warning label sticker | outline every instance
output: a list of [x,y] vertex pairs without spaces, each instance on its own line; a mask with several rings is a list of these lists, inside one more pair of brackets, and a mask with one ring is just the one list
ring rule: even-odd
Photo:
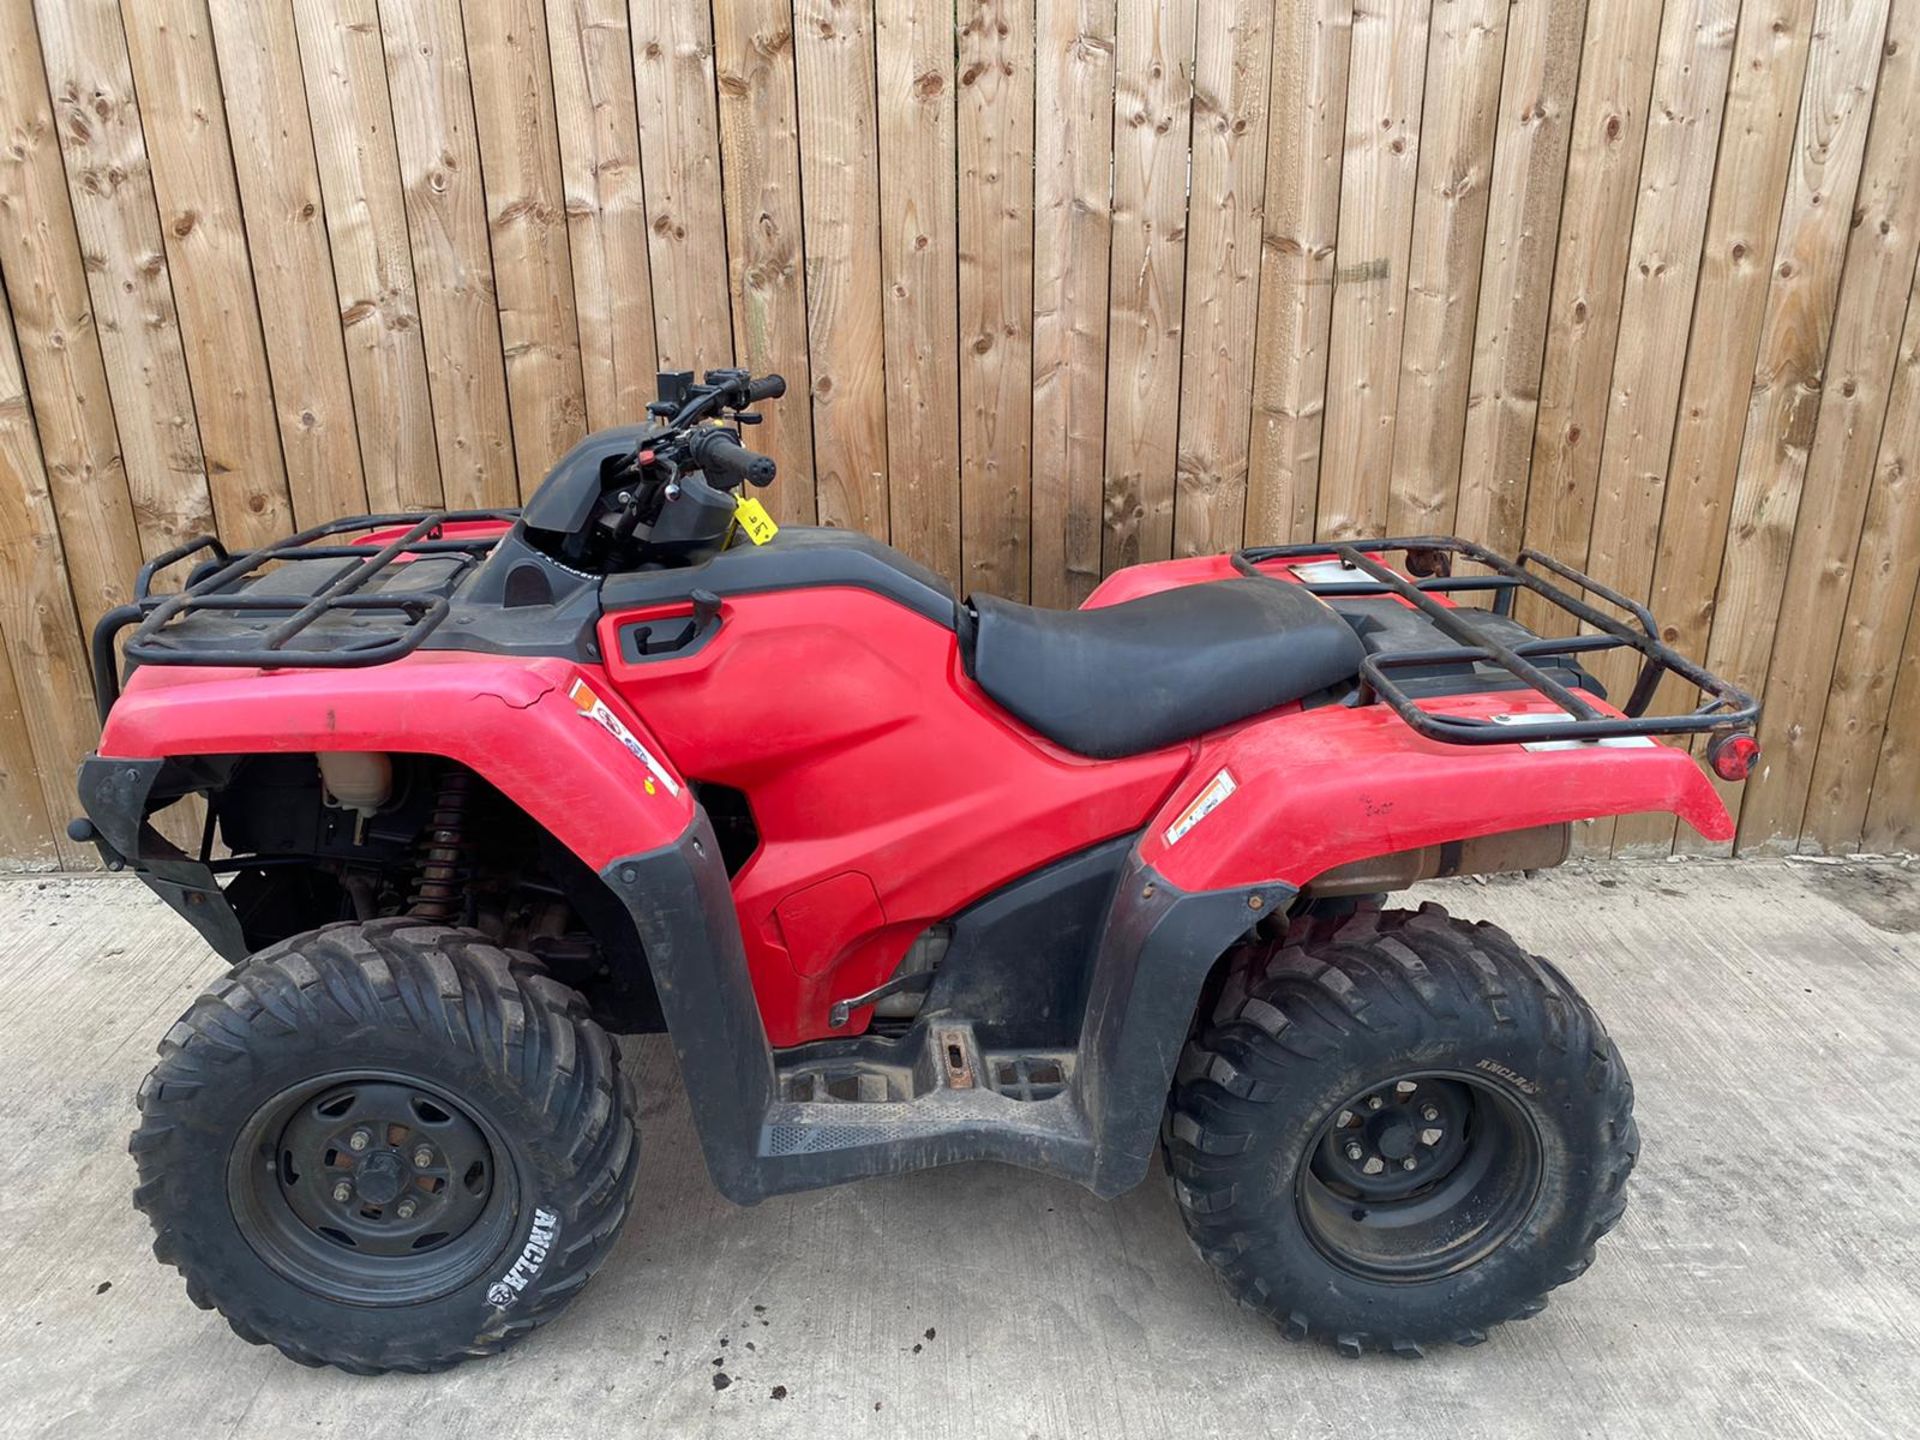
[[584,680],[575,679],[569,691],[569,697],[582,716],[595,722],[615,738],[646,767],[651,776],[646,787],[651,794],[655,780],[672,796],[680,795],[680,785],[667,770],[621,720],[593,691]]
[[1222,768],[1196,798],[1164,832],[1164,842],[1169,846],[1176,844],[1190,831],[1236,791],[1237,783],[1228,769]]

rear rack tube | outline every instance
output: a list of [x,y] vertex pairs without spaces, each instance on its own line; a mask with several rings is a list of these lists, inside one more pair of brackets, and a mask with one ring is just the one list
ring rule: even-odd
[[[1534,549],[1523,550],[1516,561],[1459,537],[1426,536],[1307,543],[1246,549],[1234,554],[1233,564],[1241,574],[1285,584],[1258,568],[1269,561],[1332,558],[1370,578],[1361,585],[1298,580],[1317,595],[1393,594],[1420,611],[1459,648],[1367,656],[1360,667],[1362,705],[1380,698],[1420,735],[1449,743],[1487,744],[1709,733],[1717,744],[1756,725],[1758,700],[1661,642],[1653,615],[1643,604]],[[1519,726],[1425,710],[1388,674],[1394,669],[1457,663],[1497,665],[1565,712],[1569,719]],[[1466,622],[1467,612],[1434,599],[1435,592],[1495,591],[1497,613],[1505,614],[1513,592],[1524,587],[1596,632],[1561,638],[1543,638],[1510,646]],[[1532,663],[1533,659],[1630,647],[1643,661],[1621,716],[1605,715]],[[1677,674],[1708,697],[1698,708],[1684,715],[1648,716],[1644,714],[1664,674]],[[1439,568],[1435,577],[1411,581],[1373,557],[1399,551]],[[1535,565],[1630,614],[1639,627],[1633,628],[1528,567]],[[1495,572],[1493,576],[1453,577],[1451,557],[1458,555]]]

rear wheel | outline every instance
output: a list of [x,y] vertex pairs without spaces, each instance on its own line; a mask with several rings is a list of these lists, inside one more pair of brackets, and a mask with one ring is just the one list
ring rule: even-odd
[[548,978],[530,957],[500,949],[478,935],[403,919],[327,927],[261,951],[213,986],[168,1034],[140,1096],[141,1122],[131,1141],[141,1174],[135,1202],[154,1222],[156,1256],[180,1269],[195,1303],[220,1310],[243,1339],[275,1345],[295,1360],[358,1371],[429,1370],[500,1349],[558,1312],[605,1257],[630,1202],[638,1149],[615,1049],[576,994]]
[[1543,1309],[1547,1292],[1588,1267],[1597,1241],[1619,1218],[1638,1145],[1630,1082],[1617,1050],[1587,1005],[1561,974],[1490,925],[1468,925],[1429,905],[1416,912],[1365,912],[1342,920],[1299,921],[1285,938],[1236,953],[1214,1013],[1186,1047],[1165,1130],[1166,1156],[1189,1235],[1232,1292],[1298,1338],[1324,1338],[1351,1355],[1378,1348],[1414,1354],[1433,1341],[1480,1342],[1493,1325]]

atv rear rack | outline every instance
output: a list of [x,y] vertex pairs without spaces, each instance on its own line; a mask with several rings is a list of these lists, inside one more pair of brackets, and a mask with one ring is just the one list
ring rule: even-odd
[[[1645,606],[1539,551],[1524,549],[1516,561],[1459,537],[1426,536],[1307,543],[1244,549],[1233,557],[1234,568],[1248,576],[1276,579],[1258,567],[1276,561],[1334,561],[1342,570],[1335,578],[1296,575],[1296,580],[1321,597],[1396,596],[1424,614],[1457,647],[1370,654],[1362,661],[1356,705],[1384,701],[1415,731],[1432,740],[1473,745],[1574,741],[1701,734],[1710,736],[1709,758],[1727,779],[1742,778],[1754,752],[1750,733],[1759,715],[1758,700],[1661,642],[1654,617]],[[1518,725],[1424,709],[1389,674],[1397,669],[1462,663],[1497,665],[1559,707],[1570,718]],[[1510,617],[1515,593],[1527,590],[1576,618],[1587,630],[1574,636],[1541,638],[1509,646],[1465,618],[1483,612],[1440,604],[1434,595],[1492,592],[1494,614]],[[1605,714],[1533,662],[1538,659],[1628,648],[1641,656],[1640,670],[1620,715]],[[1678,715],[1645,714],[1665,674],[1675,674],[1706,696],[1699,708]],[[1633,617],[1632,626],[1600,610],[1566,586],[1603,599]],[[1474,562],[1493,574],[1454,576],[1454,557]],[[1411,580],[1375,557],[1403,551]],[[1725,774],[1722,753],[1740,774]]]
[[[414,651],[447,618],[452,584],[496,545],[499,533],[448,538],[445,527],[464,522],[513,522],[517,509],[393,513],[340,518],[254,550],[230,553],[214,535],[201,536],[151,559],[138,571],[134,599],[103,616],[91,640],[96,697],[103,722],[121,687],[114,646],[120,631],[139,624],[123,649],[126,660],[135,664],[270,668],[347,668],[376,665]],[[359,561],[311,593],[259,594],[242,589],[274,562]],[[267,621],[257,639],[239,636],[229,646],[181,645],[177,640],[179,623],[214,612],[256,615]],[[403,557],[457,557],[457,563],[436,589],[377,594],[360,593]],[[348,614],[390,621],[368,637],[328,645],[291,643],[326,616]],[[161,571],[203,555],[181,591],[153,594],[153,581]],[[365,542],[327,543],[335,537],[397,528],[405,530],[376,551]]]

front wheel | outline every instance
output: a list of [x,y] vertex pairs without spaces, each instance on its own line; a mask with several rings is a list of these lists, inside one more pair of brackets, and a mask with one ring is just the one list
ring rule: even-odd
[[160,1060],[140,1090],[141,1121],[130,1142],[141,1176],[134,1200],[155,1226],[155,1256],[181,1270],[194,1303],[219,1310],[244,1340],[275,1345],[294,1360],[360,1372],[433,1370],[504,1347],[559,1311],[603,1260],[630,1204],[638,1149],[629,1090],[613,1046],[577,994],[548,978],[531,957],[500,949],[478,934],[401,919],[329,927],[283,941],[250,958],[203,994],[160,1043]]
[[1465,925],[1431,904],[1418,911],[1365,912],[1341,921],[1298,921],[1283,941],[1246,947],[1234,956],[1213,1014],[1186,1047],[1163,1136],[1180,1208],[1192,1241],[1234,1294],[1299,1338],[1323,1338],[1351,1355],[1382,1348],[1413,1355],[1432,1342],[1479,1343],[1494,1324],[1539,1312],[1549,1291],[1589,1266],[1597,1240],[1619,1219],[1638,1145],[1627,1070],[1597,1018],[1565,978],[1490,925]]

